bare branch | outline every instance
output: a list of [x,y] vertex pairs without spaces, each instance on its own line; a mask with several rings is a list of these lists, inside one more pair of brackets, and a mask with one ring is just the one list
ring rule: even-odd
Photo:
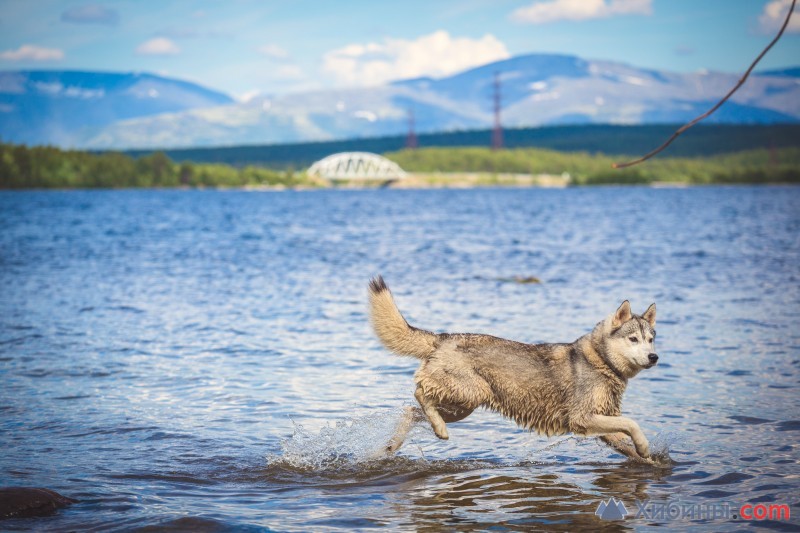
[[792,3],[782,26],[775,37],[758,56],[753,62],[735,86],[718,102],[709,110],[681,127],[665,142],[657,148],[638,159],[623,163],[616,163],[612,164],[612,168],[618,169],[632,166],[643,162],[649,159],[665,149],[679,136],[694,125],[711,115],[720,107],[742,86],[758,63],[764,56],[777,42],[781,37],[787,27],[793,13],[797,0],[792,0]]

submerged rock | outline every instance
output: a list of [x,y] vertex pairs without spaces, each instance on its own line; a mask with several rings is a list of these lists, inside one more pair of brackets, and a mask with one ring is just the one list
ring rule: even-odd
[[519,284],[537,284],[542,283],[540,279],[534,276],[515,276],[513,277],[502,277],[498,278],[497,277],[498,281],[518,283]]
[[52,514],[59,509],[78,501],[65,497],[49,489],[26,487],[7,487],[0,489],[0,519],[33,517],[46,516]]

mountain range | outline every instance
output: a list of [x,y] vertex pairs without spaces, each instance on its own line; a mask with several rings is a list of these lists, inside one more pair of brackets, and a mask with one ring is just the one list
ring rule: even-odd
[[35,145],[48,144],[66,147],[87,147],[104,129],[129,120],[181,112],[192,109],[208,108],[233,104],[233,99],[223,93],[207,89],[192,83],[143,73],[115,73],[68,71],[0,71],[0,137],[5,141]]
[[[143,73],[109,73],[62,71],[0,71],[0,138],[5,141],[96,149],[166,148],[300,142],[395,135],[408,131],[409,112],[413,112],[417,133],[488,128],[493,122],[494,80],[499,79],[502,120],[506,127],[596,124],[649,124],[685,122],[709,108],[737,82],[739,75],[715,72],[680,73],[640,68],[612,61],[587,60],[567,55],[531,54],[488,64],[447,77],[403,80],[381,86],[317,91],[272,96],[262,95],[241,103],[222,93],[189,82]],[[708,121],[741,124],[800,123],[800,67],[757,73]]]

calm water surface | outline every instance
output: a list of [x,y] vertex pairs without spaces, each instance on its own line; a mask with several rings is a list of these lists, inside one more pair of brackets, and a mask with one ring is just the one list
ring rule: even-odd
[[[758,522],[773,529],[797,529],[800,524],[800,397],[800,188],[735,188],[668,190],[633,188],[546,190],[244,192],[205,191],[22,192],[0,195],[0,486],[43,486],[81,501],[51,517],[2,522],[0,529],[79,530],[135,529],[289,531],[358,530],[380,527],[393,530],[686,529],[730,530],[754,525],[739,518],[670,521],[667,517],[634,518],[637,500],[661,503],[730,504],[736,515],[743,503],[791,504],[792,520]],[[491,412],[480,412],[450,428],[450,441],[440,442],[427,427],[417,427],[398,457],[368,460],[388,439],[402,406],[412,403],[414,360],[389,356],[372,335],[366,316],[366,280],[383,273],[410,323],[435,330],[484,332],[527,342],[573,341],[628,298],[638,314],[657,301],[660,364],[631,381],[622,406],[659,449],[667,448],[676,465],[661,469],[627,462],[592,439],[533,436]],[[632,515],[619,522],[601,521],[594,513],[601,500],[620,498]],[[499,282],[498,277],[539,276],[539,286]]]

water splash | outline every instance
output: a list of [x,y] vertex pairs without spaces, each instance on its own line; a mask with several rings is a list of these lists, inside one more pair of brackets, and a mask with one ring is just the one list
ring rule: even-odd
[[[560,438],[543,446],[529,452],[523,463],[539,464],[556,463],[583,463],[587,462],[618,463],[620,459],[609,459],[611,453],[617,456],[622,455],[597,438],[571,435]],[[676,444],[680,438],[677,434],[670,432],[656,434],[649,442],[650,446],[650,457],[646,459],[630,457],[624,460],[662,468],[672,467],[675,463],[669,454],[670,446]],[[597,451],[601,454],[603,458],[599,457]]]
[[670,445],[677,443],[679,439],[678,433],[672,432],[662,432],[655,435],[650,441],[651,460],[654,465],[660,467],[670,467],[675,464],[674,460],[670,457],[669,453]]
[[575,453],[575,448],[581,445],[586,440],[576,436],[569,436],[560,438],[541,447],[537,447],[536,449],[529,451],[526,458],[523,462],[533,464],[540,464],[553,461],[564,462],[565,458],[564,454]]
[[[386,446],[394,435],[404,413],[404,408],[385,409],[369,414],[328,423],[316,433],[293,421],[293,435],[281,442],[281,453],[267,456],[267,466],[285,469],[333,473],[349,471],[358,466],[359,470],[387,467],[399,457],[386,451]],[[592,459],[592,443],[607,452],[611,449],[597,439],[571,435],[561,438],[529,453],[520,464],[532,464],[578,462]],[[651,456],[647,459],[628,459],[635,462],[667,469],[675,464],[669,454],[670,446],[678,442],[679,436],[672,432],[656,434],[650,441]],[[432,435],[428,425],[417,423],[407,436],[406,447],[413,444],[413,436],[426,429]],[[429,464],[423,454],[422,461]]]
[[383,459],[387,457],[385,450],[389,441],[394,434],[402,415],[402,409],[389,409],[366,415],[329,423],[317,433],[308,430],[300,424],[295,423],[292,437],[281,442],[282,453],[268,458],[269,465],[279,463],[293,468],[305,470],[335,470],[361,463]]

